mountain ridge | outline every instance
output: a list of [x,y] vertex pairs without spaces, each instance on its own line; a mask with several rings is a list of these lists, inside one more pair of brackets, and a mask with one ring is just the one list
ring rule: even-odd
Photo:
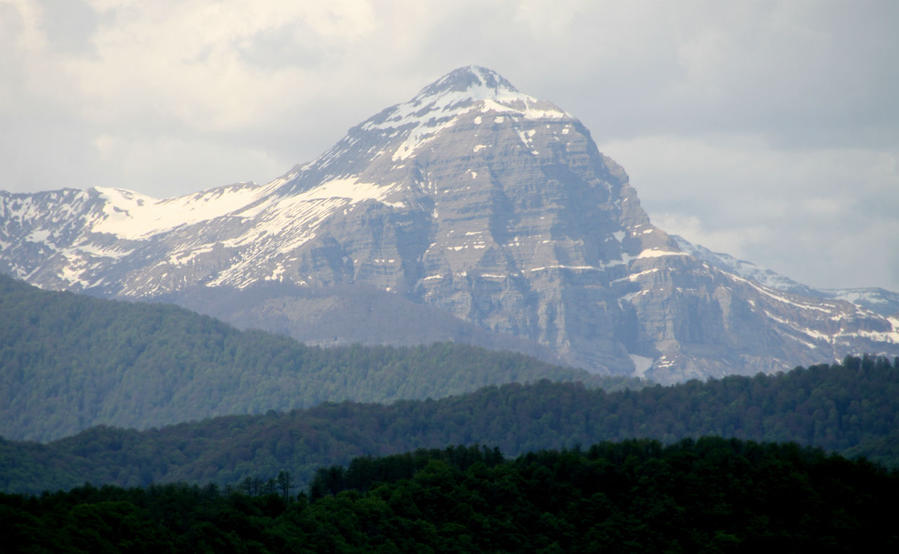
[[797,282],[785,276],[746,260],[738,259],[728,254],[709,250],[701,245],[692,243],[677,235],[672,236],[680,248],[684,251],[723,270],[751,280],[775,290],[824,299],[843,300],[884,316],[899,316],[899,293],[876,287],[824,289],[816,289]]

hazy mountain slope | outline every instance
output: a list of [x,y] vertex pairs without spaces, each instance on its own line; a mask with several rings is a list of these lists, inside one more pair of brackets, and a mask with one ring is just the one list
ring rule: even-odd
[[311,406],[326,400],[390,401],[405,398],[439,397],[469,391],[490,384],[546,378],[585,380],[598,386],[604,381],[583,371],[553,366],[519,354],[495,352],[446,343],[410,348],[369,347],[309,348],[286,337],[257,332],[241,332],[221,322],[173,306],[109,301],[74,294],[44,291],[0,275],[0,435],[10,438],[53,439],[99,424],[144,428],[220,415],[254,413]]
[[[473,66],[457,69],[429,85],[409,101],[386,109],[351,129],[329,152],[265,185],[239,184],[162,201],[118,189],[69,190],[31,195],[0,194],[0,268],[41,286],[139,298],[167,297],[186,302],[195,287],[243,290],[269,282],[330,291],[356,289],[334,300],[334,314],[351,304],[353,295],[373,289],[428,306],[493,334],[513,337],[548,350],[567,363],[599,373],[642,375],[664,382],[737,373],[752,374],[829,361],[860,352],[899,354],[899,317],[887,317],[859,305],[818,295],[800,285],[785,292],[685,248],[651,223],[623,169],[599,152],[586,127],[554,104],[527,95],[490,70]],[[326,342],[304,319],[309,296],[299,295],[298,308],[279,311],[276,324],[300,338]],[[375,339],[389,344],[424,341],[444,325],[438,318],[423,325],[420,336],[382,328]],[[377,316],[358,325],[334,325],[337,341],[370,340]],[[250,312],[216,308],[223,318],[266,325],[271,302]],[[359,321],[351,310],[330,320]]]
[[843,300],[883,316],[899,316],[899,293],[879,288],[815,289],[792,280],[769,269],[761,267],[749,261],[735,258],[726,253],[714,252],[700,245],[693,244],[681,237],[672,234],[680,249],[699,259],[723,270],[764,285],[775,290],[823,299]]
[[473,345],[491,349],[517,351],[555,364],[562,363],[550,349],[520,337],[489,331],[453,316],[435,307],[411,301],[405,297],[369,287],[344,285],[312,288],[280,283],[264,283],[240,289],[221,287],[194,287],[153,298],[158,301],[174,303],[192,310],[224,320],[242,329],[261,329],[303,339],[304,344],[327,346],[354,344],[375,345],[388,344],[405,346],[449,341]]
[[139,432],[97,427],[47,445],[0,440],[0,490],[27,491],[76,486],[84,482],[132,485],[176,481],[238,483],[246,477],[270,478],[287,468],[304,487],[318,466],[348,462],[352,457],[476,443],[499,447],[506,456],[532,450],[639,437],[654,438],[668,442],[682,438],[709,435],[768,441],[790,441],[873,458],[899,468],[899,361],[847,359],[847,364],[800,369],[776,376],[730,377],[705,383],[694,381],[679,385],[609,393],[569,383],[548,383],[489,387],[478,392],[432,401],[402,401],[389,406],[342,403],[282,414],[227,417]]

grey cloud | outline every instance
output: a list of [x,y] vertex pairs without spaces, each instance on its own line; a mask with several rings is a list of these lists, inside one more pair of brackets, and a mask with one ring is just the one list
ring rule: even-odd
[[87,4],[80,0],[40,0],[39,4],[44,11],[43,26],[46,31],[46,36],[55,49],[69,53],[84,54],[90,55],[93,49],[90,39],[97,27],[100,19],[99,15]]

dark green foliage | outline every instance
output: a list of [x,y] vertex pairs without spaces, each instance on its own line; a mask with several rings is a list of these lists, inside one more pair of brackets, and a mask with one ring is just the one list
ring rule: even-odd
[[634,380],[593,377],[584,371],[550,365],[519,354],[493,352],[470,346],[449,343],[403,348],[358,346],[326,349],[304,346],[291,339],[256,331],[242,332],[216,320],[169,305],[105,301],[75,294],[43,291],[0,274],[0,437],[48,441],[100,424],[140,429],[223,415],[261,413],[313,406],[324,401],[350,400],[372,402],[445,396],[472,391],[489,384],[532,381],[542,378],[586,381],[596,386],[638,386]]
[[305,488],[321,465],[345,464],[357,456],[378,456],[422,448],[441,448],[449,444],[491,444],[510,456],[535,450],[641,437],[669,443],[688,437],[714,435],[760,441],[792,441],[854,456],[862,455],[899,468],[899,368],[886,359],[849,357],[844,364],[799,369],[775,376],[731,377],[716,381],[611,393],[570,383],[541,382],[530,385],[491,386],[474,393],[437,400],[401,401],[389,406],[331,402],[310,409],[259,416],[231,416],[140,432],[100,427],[45,445],[0,440],[0,490],[30,492],[77,486],[85,481],[132,486],[179,481],[237,486],[245,478],[275,479],[280,470],[289,471],[295,486]]
[[489,449],[476,446],[471,447],[459,446],[442,450],[432,449],[419,449],[414,452],[379,458],[361,457],[353,459],[347,468],[332,466],[318,469],[310,487],[310,495],[313,500],[327,494],[335,494],[348,489],[364,491],[381,482],[389,482],[411,477],[434,461],[440,461],[460,470],[464,470],[475,464],[483,464],[487,466],[493,466],[505,460],[498,448]]
[[[507,462],[492,449],[464,447],[353,461],[347,470],[339,466],[323,469],[314,482],[311,503],[305,493],[286,500],[278,494],[249,495],[206,487],[173,485],[136,489],[80,487],[67,492],[30,497],[0,494],[0,530],[6,552],[58,551],[63,552],[710,552],[862,552],[891,552],[899,548],[899,534],[894,521],[899,475],[863,461],[854,461],[792,444],[766,444],[703,437],[666,446],[654,441],[640,440],[598,444],[585,450],[537,451]],[[357,485],[349,482],[352,471],[359,472]]]

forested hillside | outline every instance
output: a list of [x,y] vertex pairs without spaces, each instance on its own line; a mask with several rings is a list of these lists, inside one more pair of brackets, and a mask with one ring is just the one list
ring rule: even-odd
[[498,352],[449,343],[403,348],[357,346],[325,349],[303,345],[286,337],[255,331],[242,332],[216,320],[169,305],[108,301],[67,293],[43,291],[0,274],[0,437],[48,441],[100,424],[141,429],[222,415],[263,413],[267,411],[309,407],[324,401],[388,402],[399,399],[436,398],[475,390],[486,385],[547,379],[588,381],[592,386],[639,386],[639,381],[592,376],[581,370],[555,366],[518,354]]
[[763,444],[705,437],[665,446],[647,439],[601,444],[585,449],[534,452],[509,461],[493,449],[463,448],[418,452],[381,459],[356,459],[348,468],[323,468],[309,493],[296,494],[287,479],[262,494],[175,485],[136,489],[86,487],[30,498],[0,494],[0,532],[7,552],[204,552],[756,552],[766,549],[789,552],[891,552],[899,548],[899,534],[894,521],[899,475],[876,466],[789,444]]
[[86,481],[131,486],[180,481],[234,485],[248,478],[266,480],[287,470],[298,485],[305,486],[320,466],[346,463],[355,456],[391,454],[421,448],[440,448],[454,444],[481,444],[497,447],[507,456],[535,450],[634,438],[653,438],[668,443],[684,438],[712,435],[762,441],[792,441],[854,456],[860,455],[899,468],[899,367],[885,358],[847,358],[843,364],[824,365],[773,376],[739,377],[667,387],[655,386],[636,391],[607,392],[572,383],[490,386],[474,393],[437,400],[399,402],[389,405],[330,403],[304,410],[255,416],[230,416],[140,432],[100,427],[48,444],[0,441],[0,490],[36,492],[78,486]]

